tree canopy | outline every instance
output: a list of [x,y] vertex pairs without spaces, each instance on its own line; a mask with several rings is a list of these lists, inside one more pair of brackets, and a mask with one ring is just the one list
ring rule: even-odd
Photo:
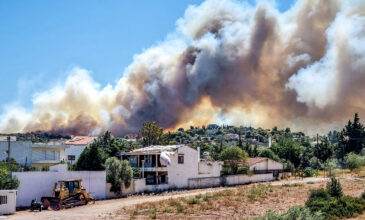
[[273,144],[271,148],[271,150],[281,158],[285,160],[289,161],[293,164],[296,169],[300,166],[303,153],[305,149],[301,144],[297,142],[290,138],[280,138],[278,142]]
[[161,144],[162,140],[163,128],[159,126],[158,125],[156,121],[152,121],[154,122],[143,122],[143,124],[142,128],[140,132],[142,136],[143,139],[142,140],[144,146],[156,145]]
[[86,170],[93,171],[104,170],[104,166],[103,165],[106,159],[106,155],[103,151],[99,144],[97,141],[92,143],[87,147],[84,150],[80,155],[74,167],[75,170]]
[[327,137],[324,137],[319,144],[315,145],[313,152],[313,155],[319,159],[322,163],[329,159],[334,153],[334,149],[330,142],[329,142]]

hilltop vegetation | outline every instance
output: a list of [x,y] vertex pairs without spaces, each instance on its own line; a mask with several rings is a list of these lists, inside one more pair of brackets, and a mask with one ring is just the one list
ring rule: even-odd
[[39,131],[39,132],[18,133],[4,134],[0,134],[0,136],[15,136],[18,141],[31,141],[34,143],[44,143],[48,142],[52,140],[69,139],[71,139],[71,136],[65,136],[48,132],[43,132]]
[[[119,152],[128,151],[150,145],[186,144],[194,148],[200,147],[202,153],[201,158],[209,160],[218,160],[231,161],[228,165],[224,167],[224,172],[229,173],[245,173],[245,167],[241,166],[247,157],[267,157],[283,163],[285,169],[289,169],[293,171],[299,171],[304,175],[309,176],[316,175],[318,172],[312,170],[332,170],[340,166],[355,169],[365,165],[364,157],[359,156],[360,151],[365,145],[365,128],[360,122],[359,116],[356,113],[353,121],[349,121],[342,131],[331,131],[325,136],[319,136],[311,138],[302,132],[292,132],[290,128],[280,129],[276,127],[272,129],[267,129],[247,127],[242,126],[238,127],[225,125],[220,126],[213,124],[207,126],[197,127],[191,126],[187,131],[181,128],[174,132],[169,131],[164,133],[162,128],[155,122],[144,122],[141,130],[138,134],[128,135],[122,138],[118,138],[114,137],[108,132],[98,138],[98,140],[85,150],[81,155],[74,168],[80,170],[104,169],[104,164],[107,158],[117,156]],[[243,156],[239,158],[234,157],[238,154]]]

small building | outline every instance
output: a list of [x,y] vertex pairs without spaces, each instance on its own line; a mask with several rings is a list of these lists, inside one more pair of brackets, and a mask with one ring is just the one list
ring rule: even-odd
[[275,161],[269,158],[263,157],[256,157],[254,158],[248,158],[247,164],[249,168],[249,170],[251,170],[256,174],[269,173],[273,173],[276,178],[280,172],[281,173],[284,172],[283,165],[282,163]]
[[[162,189],[187,188],[189,187],[189,180],[199,178],[220,177],[220,174],[223,162],[217,161],[200,161],[200,149],[194,149],[185,145],[168,145],[166,146],[152,146],[134,150],[130,152],[126,153],[126,155],[130,162],[132,167],[139,169],[141,173],[140,177],[145,179],[146,189],[150,191]],[[160,187],[148,187],[149,185],[154,186],[162,186]]]
[[32,159],[31,159],[33,168],[34,167],[38,167],[51,166],[66,160],[65,151],[66,147],[67,147],[63,141],[51,141],[53,142],[43,143],[36,143],[32,144]]
[[226,134],[226,137],[229,139],[234,140],[238,140],[239,136],[238,134],[228,133],[230,134]]
[[4,215],[11,214],[15,213],[16,209],[17,190],[0,190],[0,215]]
[[[1,139],[0,144],[0,161],[6,160],[8,157],[15,159],[16,162],[23,166],[31,166],[32,160],[32,142],[30,141],[16,141],[16,139],[12,139],[12,137],[8,142],[5,137],[5,139]],[[10,148],[10,152],[8,152],[9,150]],[[9,153],[10,155],[7,154]]]
[[90,144],[94,142],[97,137],[91,136],[76,136],[66,142],[67,147],[65,151],[66,156],[66,160],[72,163],[76,162],[78,159],[83,150]]

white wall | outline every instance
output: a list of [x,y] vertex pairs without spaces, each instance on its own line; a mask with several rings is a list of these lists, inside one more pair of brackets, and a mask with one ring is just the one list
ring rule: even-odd
[[40,202],[40,198],[44,196],[52,196],[52,192],[54,185],[54,183],[60,180],[75,179],[81,179],[83,180],[82,184],[91,195],[96,199],[105,199],[106,180],[106,176],[105,171],[74,171],[70,172],[13,172],[12,175],[17,177],[20,181],[20,185],[18,189],[17,206],[30,206],[32,199],[36,199]]
[[189,179],[188,182],[188,188],[191,189],[204,188],[213,187],[217,187],[221,185],[221,177],[204,177],[202,178],[197,178]]
[[223,163],[224,162],[218,161],[200,161],[198,165],[198,175],[207,174],[213,177],[220,176],[221,171]]
[[231,175],[223,176],[223,180],[224,184],[228,186],[233,185],[238,185],[243,184],[261,182],[272,181],[276,178],[274,178],[272,173],[268,173],[270,174],[259,174],[250,176],[246,175]]
[[268,161],[268,165],[269,169],[273,170],[274,169],[283,169],[283,164],[273,160],[269,159]]
[[68,159],[68,155],[75,155],[75,160],[71,162],[74,163],[72,164],[76,163],[79,157],[82,152],[86,147],[86,145],[82,146],[78,145],[68,145],[68,147],[66,147],[65,153],[65,157],[67,161]]
[[252,166],[249,167],[250,170],[270,170],[279,169],[283,169],[283,164],[275,161],[271,159],[267,158],[267,159],[252,165]]

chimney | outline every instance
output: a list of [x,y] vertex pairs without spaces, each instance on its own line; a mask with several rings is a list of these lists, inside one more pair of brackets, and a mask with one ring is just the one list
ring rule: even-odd
[[197,149],[198,153],[198,162],[200,162],[200,147],[198,145]]

